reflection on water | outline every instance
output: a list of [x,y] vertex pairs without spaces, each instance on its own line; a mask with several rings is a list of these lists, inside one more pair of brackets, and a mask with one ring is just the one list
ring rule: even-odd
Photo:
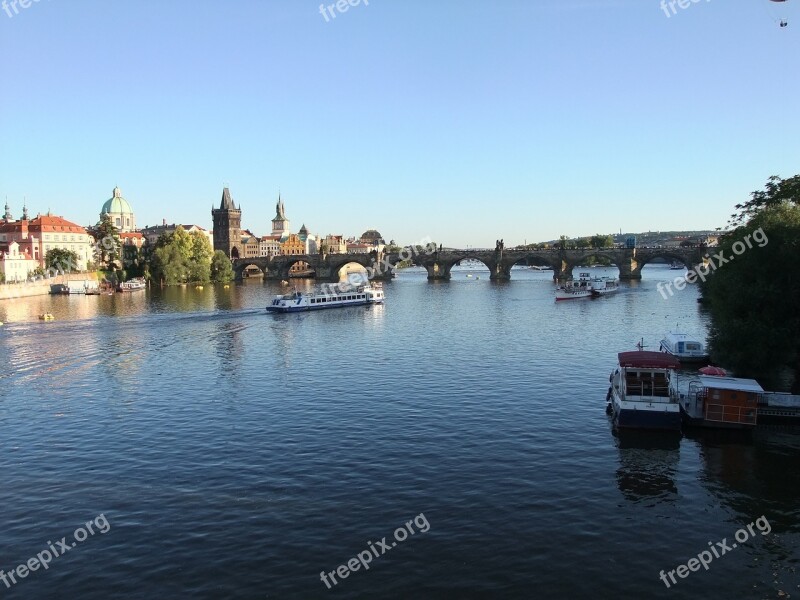
[[658,432],[614,431],[614,437],[619,455],[619,467],[616,472],[619,489],[628,501],[635,502],[644,502],[649,505],[661,502],[676,502],[678,490],[675,479],[680,455],[680,435]]
[[[94,297],[45,297],[2,303],[0,413],[0,527],[3,532],[0,567],[17,564],[36,553],[48,536],[63,535],[103,511],[113,527],[106,536],[89,540],[56,567],[4,592],[10,598],[107,597],[298,598],[346,597],[440,598],[751,597],[776,597],[778,590],[796,591],[800,482],[800,436],[790,431],[759,430],[749,438],[705,432],[677,437],[615,435],[603,407],[609,375],[619,351],[632,349],[642,337],[650,348],[675,324],[702,338],[708,316],[697,307],[695,287],[664,301],[655,284],[672,277],[667,266],[644,269],[642,282],[623,282],[618,293],[601,299],[555,303],[552,273],[515,268],[510,282],[494,285],[480,268],[447,282],[428,283],[424,269],[407,269],[386,285],[386,305],[283,315],[266,314],[265,307],[285,286],[256,279],[224,286],[151,289],[140,293]],[[330,593],[317,576],[423,511],[432,531],[393,550],[368,572],[357,573]],[[658,579],[659,569],[672,568],[764,513],[775,530],[668,591]],[[56,314],[55,323],[37,322],[40,312]],[[313,281],[292,281],[301,290],[310,290]]]

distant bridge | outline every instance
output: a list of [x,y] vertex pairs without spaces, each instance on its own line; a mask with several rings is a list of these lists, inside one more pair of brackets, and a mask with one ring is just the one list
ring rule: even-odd
[[327,281],[339,281],[341,269],[349,264],[355,263],[367,269],[370,279],[391,279],[398,263],[405,260],[426,269],[429,280],[450,280],[452,268],[464,260],[474,260],[482,262],[490,270],[490,279],[500,281],[511,280],[511,268],[519,263],[553,269],[553,279],[560,281],[571,279],[575,268],[586,264],[590,258],[604,258],[618,268],[620,280],[640,280],[642,267],[657,259],[677,262],[689,269],[708,264],[708,248],[702,246],[687,248],[617,248],[571,249],[556,248],[540,249],[515,249],[477,250],[439,249],[432,244],[429,247],[408,247],[397,253],[294,255],[283,255],[268,257],[239,258],[232,262],[236,279],[241,279],[247,267],[256,266],[267,279],[279,280],[288,279],[291,267],[298,262],[306,263],[314,271],[316,279]]

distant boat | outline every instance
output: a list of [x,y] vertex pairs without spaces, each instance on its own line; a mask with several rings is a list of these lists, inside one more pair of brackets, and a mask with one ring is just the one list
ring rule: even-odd
[[603,296],[618,291],[618,283],[616,279],[611,277],[591,277],[590,273],[586,272],[582,272],[577,280],[567,282],[556,290],[555,296],[557,301],[563,300]]
[[682,362],[703,362],[708,360],[709,356],[704,347],[703,343],[683,333],[667,333],[662,339],[660,343],[660,350],[673,356]]
[[670,270],[683,270],[685,269],[684,265],[683,265],[677,261],[672,261],[670,265]]
[[142,278],[133,278],[129,280],[118,285],[118,292],[129,292],[140,291],[146,289],[146,281]]

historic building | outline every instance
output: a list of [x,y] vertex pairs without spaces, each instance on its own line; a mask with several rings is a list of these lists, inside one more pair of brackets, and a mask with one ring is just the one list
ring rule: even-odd
[[244,256],[241,247],[242,238],[241,223],[241,207],[237,208],[232,200],[229,190],[226,186],[223,190],[222,198],[219,209],[212,208],[213,230],[213,250],[221,250],[231,259],[237,259]]
[[3,277],[3,281],[8,282],[14,282],[25,281],[34,270],[39,266],[39,262],[26,252],[21,252],[19,242],[13,241],[7,245],[6,251],[0,250],[0,273]]
[[323,244],[327,249],[327,253],[332,254],[343,254],[347,252],[347,243],[342,235],[329,235],[323,240]]
[[279,194],[278,201],[276,207],[276,215],[272,222],[272,236],[277,237],[282,240],[289,235],[290,231],[289,225],[290,223],[285,214],[285,208]]
[[104,215],[108,215],[111,219],[112,224],[116,227],[118,231],[126,233],[136,231],[135,215],[129,203],[122,195],[119,187],[115,187],[112,193],[112,197],[105,202],[102,208],[100,215],[101,221]]
[[[39,215],[33,219],[28,219],[27,209],[23,209],[22,219],[15,221],[5,217],[0,225],[0,251],[9,252],[12,241],[18,244],[17,252],[31,257],[44,268],[47,251],[56,248],[74,251],[77,257],[77,263],[72,269],[83,271],[87,269],[88,264],[93,258],[94,241],[85,228],[69,221],[60,216],[55,216],[51,214]],[[10,211],[6,210],[6,217],[10,217]]]
[[289,234],[287,238],[281,243],[280,254],[285,255],[301,255],[305,254],[306,247],[305,242],[301,240],[298,234]]

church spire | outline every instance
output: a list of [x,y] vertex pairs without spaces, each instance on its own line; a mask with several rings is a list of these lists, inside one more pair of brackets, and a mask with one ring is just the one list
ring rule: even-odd
[[14,220],[11,214],[9,205],[8,204],[7,197],[6,195],[5,212],[4,218],[6,222]]

